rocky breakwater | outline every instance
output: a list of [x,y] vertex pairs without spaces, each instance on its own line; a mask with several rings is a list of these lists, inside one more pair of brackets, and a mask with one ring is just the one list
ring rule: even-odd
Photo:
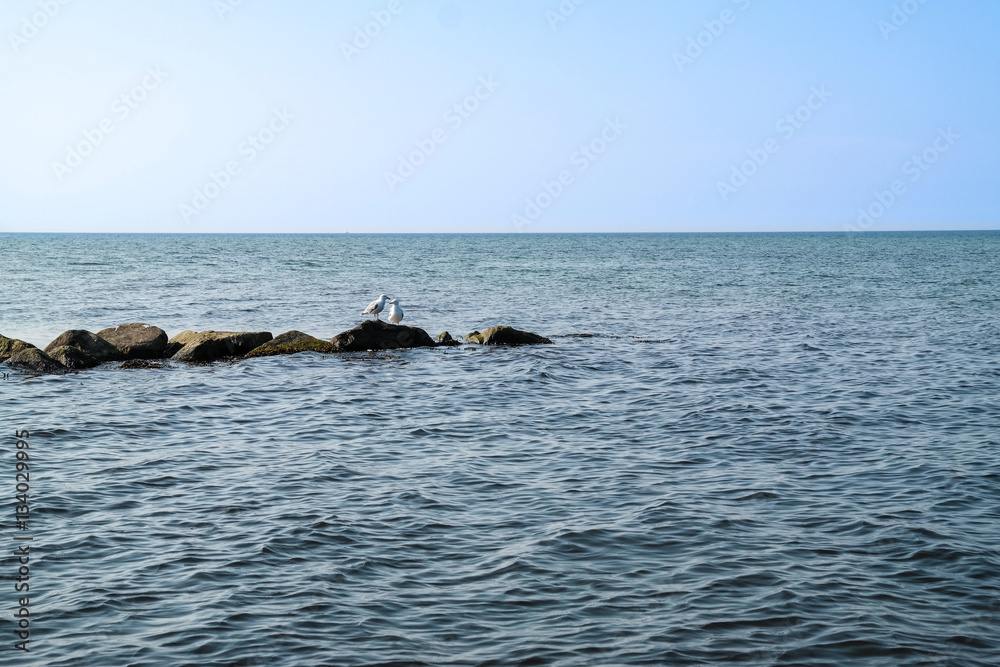
[[530,332],[518,330],[508,326],[494,326],[486,329],[482,332],[475,331],[466,336],[467,342],[491,346],[514,346],[548,344],[553,344],[550,339]]
[[[249,332],[185,331],[168,340],[164,330],[144,323],[133,323],[102,330],[96,334],[83,330],[66,331],[50,343],[44,351],[27,342],[0,336],[0,362],[35,373],[60,373],[91,368],[109,362],[123,362],[120,368],[162,368],[161,360],[191,363],[209,363],[224,359],[254,358],[312,352],[327,354],[455,346],[462,344],[445,332],[434,339],[421,328],[369,320],[326,341],[293,329],[273,339],[271,332]],[[473,344],[518,346],[523,345],[552,344],[548,338],[507,326],[500,326],[469,334],[465,340]]]
[[56,361],[32,344],[17,339],[13,339],[0,335],[0,362],[4,362],[13,367],[19,368],[38,373],[61,373],[67,370],[63,365]]
[[13,339],[0,335],[0,362],[5,362],[19,353],[29,349],[37,349],[34,345],[18,339]]
[[369,320],[354,328],[325,341],[299,331],[289,331],[265,343],[246,354],[246,358],[254,358],[295,354],[303,352],[316,352],[326,354],[402,349],[439,346],[424,330],[419,328],[392,324],[381,321]]
[[295,354],[305,352],[333,353],[337,351],[333,343],[325,341],[299,331],[294,330],[280,335],[247,353],[246,358],[254,358]]
[[[246,358],[252,358],[294,354],[311,351],[325,354],[458,346],[462,343],[454,339],[446,332],[433,338],[422,328],[387,323],[379,320],[368,320],[356,327],[335,336],[327,342],[299,331],[291,331],[277,337],[246,354]],[[512,346],[542,344],[552,344],[551,340],[533,333],[518,330],[508,326],[487,328],[484,332],[474,332],[466,338],[470,342],[485,345],[507,345]]]
[[336,352],[356,352],[401,349],[424,347],[435,347],[436,343],[424,329],[401,325],[396,325],[377,320],[369,320],[356,327],[335,336],[331,340]]
[[117,348],[102,338],[91,332],[84,330],[69,330],[60,335],[47,346],[44,351],[48,356],[68,369],[76,370],[92,368],[106,362],[119,361],[123,359]]
[[185,331],[169,339],[166,351],[171,360],[192,363],[203,363],[216,361],[225,358],[242,357],[256,348],[272,340],[274,336],[269,332],[247,332]]
[[42,351],[29,343],[0,336],[0,360],[12,366],[39,373],[54,373],[92,368],[104,363],[162,358],[167,344],[167,337],[163,330],[144,323],[131,323],[103,330],[96,334],[86,330],[70,330],[63,333],[54,340]]
[[164,358],[168,343],[167,334],[160,328],[144,323],[132,323],[101,330],[96,335],[116,348],[122,359],[126,361],[137,360],[151,360]]
[[438,346],[444,346],[448,347],[459,346],[462,344],[461,341],[456,340],[451,336],[449,332],[445,331],[434,338]]

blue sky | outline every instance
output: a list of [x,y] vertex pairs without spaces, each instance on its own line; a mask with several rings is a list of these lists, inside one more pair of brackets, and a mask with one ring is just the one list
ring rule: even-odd
[[237,0],[5,0],[0,16],[4,39],[0,49],[0,231],[186,232],[508,232],[997,229],[1000,189],[996,186],[1000,108],[1000,4],[992,0],[843,0],[839,2],[716,0],[697,2],[578,0],[384,0],[350,2]]

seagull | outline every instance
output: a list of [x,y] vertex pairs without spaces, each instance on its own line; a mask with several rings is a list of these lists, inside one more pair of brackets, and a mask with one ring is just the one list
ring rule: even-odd
[[379,320],[379,314],[383,311],[386,301],[390,298],[383,293],[377,300],[372,302],[361,314],[364,315],[372,314],[375,320]]
[[390,308],[388,316],[389,323],[397,324],[403,320],[404,313],[397,299],[389,299]]

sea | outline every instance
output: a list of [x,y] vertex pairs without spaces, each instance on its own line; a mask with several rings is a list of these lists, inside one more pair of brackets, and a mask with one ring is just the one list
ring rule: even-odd
[[[460,347],[330,355],[312,354],[127,371],[113,364],[62,376],[32,376],[0,364],[0,496],[4,497],[0,599],[0,665],[68,666],[740,665],[993,667],[1000,657],[1000,232],[866,233],[499,235],[89,235],[0,234],[0,334],[43,347],[62,332],[144,321],[174,335],[184,330],[303,332],[325,339],[361,323],[361,311],[382,292],[400,300],[408,325],[457,337],[498,324],[548,335],[553,345],[514,348]],[[30,495],[15,501],[18,451],[30,465]],[[16,526],[15,507],[24,499],[31,513]]]

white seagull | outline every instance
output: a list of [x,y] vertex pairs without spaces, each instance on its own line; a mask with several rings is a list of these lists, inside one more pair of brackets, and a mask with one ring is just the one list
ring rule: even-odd
[[361,314],[364,315],[373,315],[375,320],[379,320],[379,313],[382,312],[389,297],[383,293],[377,300],[372,302]]
[[404,313],[397,299],[389,299],[390,308],[388,316],[389,323],[397,324],[403,320]]

